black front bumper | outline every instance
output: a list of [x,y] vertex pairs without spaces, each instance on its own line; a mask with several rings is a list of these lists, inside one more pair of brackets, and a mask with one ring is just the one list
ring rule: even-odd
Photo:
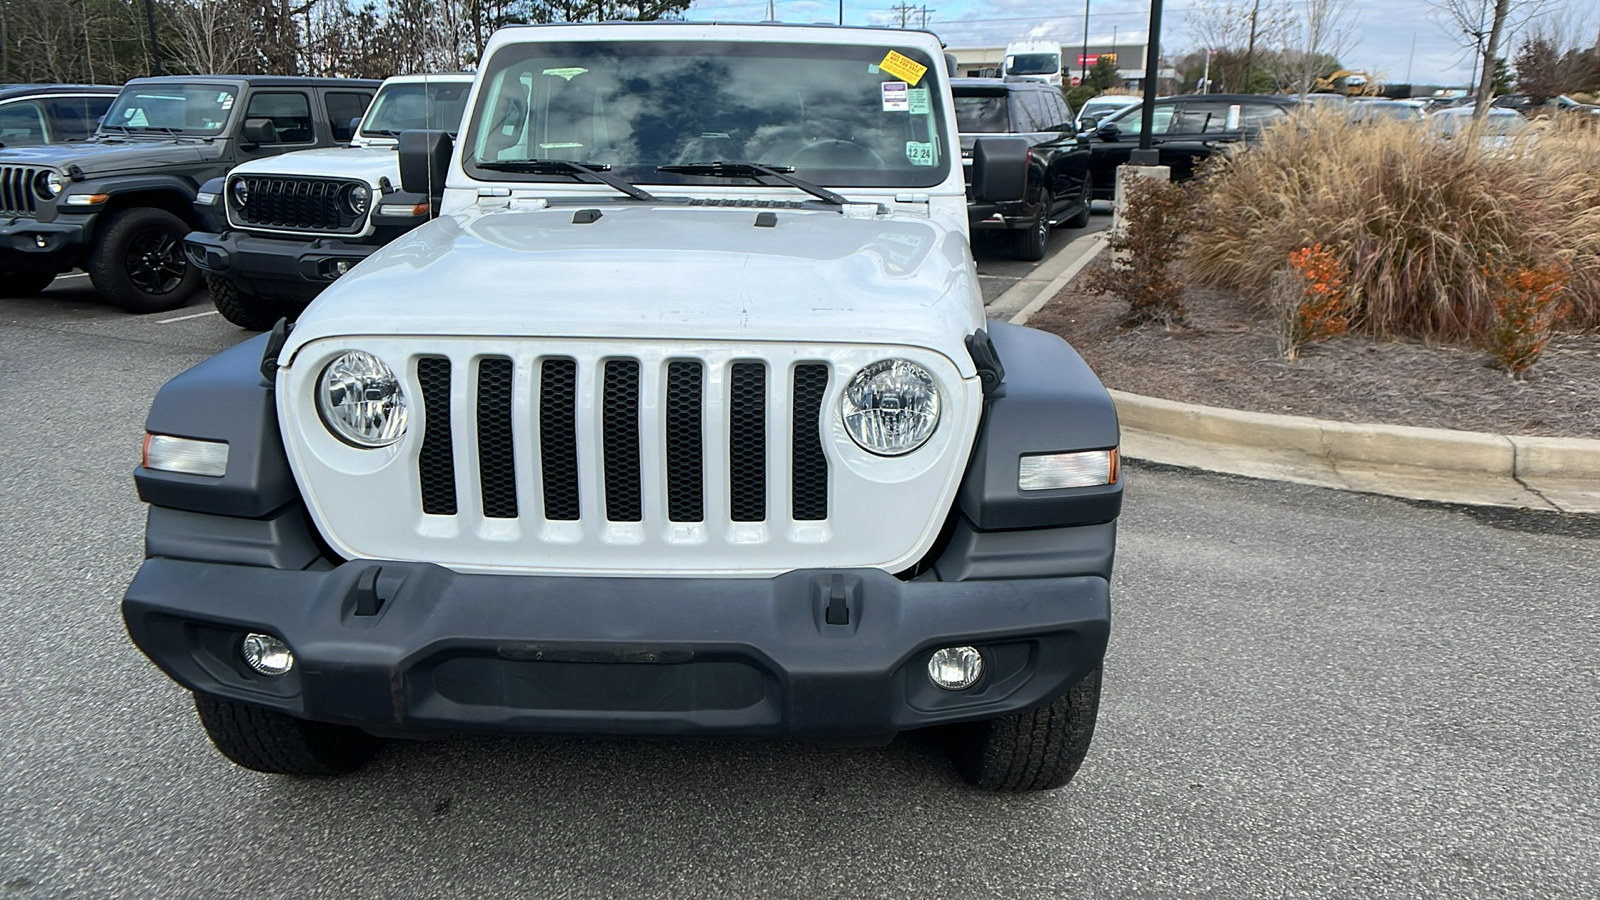
[[0,220],[0,270],[43,271],[60,273],[72,269],[83,254],[90,237],[93,216],[79,216],[67,221],[42,222],[36,219],[23,217]]
[[[431,564],[355,561],[325,571],[294,571],[156,558],[145,561],[123,601],[124,620],[135,643],[170,676],[188,688],[320,721],[352,724],[387,733],[466,730],[589,734],[875,736],[941,723],[988,718],[1048,703],[1100,664],[1110,631],[1107,580],[1094,576],[956,582],[902,581],[878,570],[805,570],[762,579],[557,577],[460,574]],[[987,672],[974,687],[955,693],[933,686],[925,672],[930,652],[953,644],[979,647]],[[287,675],[271,678],[255,674],[241,663],[238,643],[250,630],[275,634],[291,646],[297,663]]]
[[238,232],[210,233],[193,231],[185,239],[185,252],[189,261],[204,272],[225,277],[247,292],[265,296],[276,296],[287,292],[309,298],[339,277],[334,264],[342,262],[351,267],[380,249],[376,243],[360,243],[334,238],[261,238]]

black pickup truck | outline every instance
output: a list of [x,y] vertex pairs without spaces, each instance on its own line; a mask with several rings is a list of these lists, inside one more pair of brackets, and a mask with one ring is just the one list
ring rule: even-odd
[[261,76],[174,76],[133,80],[124,87],[90,141],[0,151],[0,296],[30,296],[44,289],[59,274],[82,266],[104,298],[133,313],[159,312],[184,305],[200,284],[200,273],[185,261],[182,238],[201,223],[193,207],[200,186],[246,160],[349,141],[351,120],[362,116],[380,81]]

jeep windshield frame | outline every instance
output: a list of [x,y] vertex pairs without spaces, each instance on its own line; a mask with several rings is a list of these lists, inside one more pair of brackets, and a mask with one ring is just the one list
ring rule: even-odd
[[[930,188],[944,184],[960,148],[947,147],[945,112],[936,63],[916,48],[885,45],[722,41],[513,42],[496,51],[483,70],[475,106],[465,124],[462,159],[466,174],[479,181],[569,182],[560,175],[509,171],[497,164],[556,159],[601,166],[630,183],[657,185],[726,185],[725,178],[657,168],[724,163],[791,167],[804,181],[833,187]],[[914,84],[879,68],[892,50],[926,68]]]
[[100,131],[114,130],[119,134],[147,134],[170,138],[176,136],[215,137],[224,132],[235,112],[241,90],[238,85],[198,81],[176,83],[168,82],[128,85],[118,96],[104,117]]

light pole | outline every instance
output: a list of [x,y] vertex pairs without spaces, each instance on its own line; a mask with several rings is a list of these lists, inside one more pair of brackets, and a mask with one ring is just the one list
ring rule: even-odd
[[1135,166],[1159,166],[1159,151],[1153,148],[1152,135],[1154,124],[1154,101],[1158,94],[1157,85],[1160,51],[1159,37],[1161,24],[1162,0],[1152,0],[1151,5],[1141,121],[1139,149],[1131,153],[1129,163]]
[[1080,85],[1085,85],[1087,82],[1087,57],[1090,5],[1090,0],[1085,0],[1085,8],[1083,38],[1082,50],[1080,56]]

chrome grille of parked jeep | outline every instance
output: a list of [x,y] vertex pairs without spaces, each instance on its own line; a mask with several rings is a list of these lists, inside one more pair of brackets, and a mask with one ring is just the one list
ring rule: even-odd
[[33,186],[41,170],[37,168],[4,166],[0,168],[0,215],[9,216],[33,216],[37,209],[37,196]]
[[[228,180],[227,200],[230,220],[237,226],[340,234],[352,234],[362,231],[368,211],[357,214],[351,211],[347,198],[350,191],[361,183],[355,180],[289,176],[236,175]],[[234,184],[243,181],[248,191],[246,201],[241,207],[236,201]],[[368,210],[376,198],[368,199]]]
[[[600,515],[612,523],[645,521],[644,468],[660,472],[668,522],[701,523],[709,516],[733,522],[767,521],[769,395],[775,380],[764,361],[736,361],[721,373],[727,392],[720,432],[724,448],[708,446],[705,360],[668,360],[658,378],[643,379],[640,360],[615,357],[596,361],[592,372],[582,373],[577,359],[545,358],[519,376],[512,359],[485,356],[469,363],[475,371],[462,374],[476,386],[475,436],[465,444],[476,447],[478,491],[485,519],[513,519],[534,513],[518,494],[518,470],[527,467],[541,485],[537,514],[550,521],[576,521],[587,515]],[[822,448],[822,400],[830,376],[827,363],[811,362],[794,365],[792,378],[781,379],[789,388],[792,521],[822,521],[828,518],[828,463]],[[425,426],[417,473],[424,513],[445,516],[457,515],[457,470],[451,408],[452,361],[439,356],[418,359],[417,374]],[[515,446],[515,417],[519,408],[531,413],[538,448]],[[601,496],[582,496],[580,469],[596,465]],[[599,451],[579,455],[579,433],[597,434]],[[722,471],[722,489],[708,492],[708,469]],[[725,509],[707,511],[706,495],[726,497]],[[641,393],[645,383],[660,387],[660,402]],[[580,384],[592,385],[593,402],[581,402]]]

